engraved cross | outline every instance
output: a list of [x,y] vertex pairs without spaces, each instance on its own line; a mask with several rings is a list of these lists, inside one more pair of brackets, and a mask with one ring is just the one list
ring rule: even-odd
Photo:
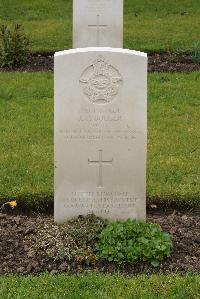
[[113,161],[113,158],[112,160],[104,161],[102,157],[103,151],[104,150],[99,150],[99,159],[95,161],[90,161],[92,160],[88,159],[88,164],[91,165],[97,165],[99,166],[98,175],[98,188],[102,188],[103,186],[103,165],[112,165]]
[[100,40],[100,30],[107,27],[107,25],[100,24],[100,15],[97,15],[97,20],[96,24],[92,25],[88,25],[89,28],[93,28],[97,29],[97,46],[99,46]]

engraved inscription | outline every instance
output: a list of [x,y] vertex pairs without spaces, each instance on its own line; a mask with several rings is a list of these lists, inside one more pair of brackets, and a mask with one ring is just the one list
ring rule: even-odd
[[135,209],[136,202],[140,199],[138,198],[128,192],[124,191],[116,191],[118,192],[112,191],[99,191],[95,192],[93,191],[89,191],[79,192],[75,191],[67,195],[64,199],[64,207],[68,209],[87,210],[88,213],[94,213],[97,215],[106,214],[110,214],[113,210],[118,209]]
[[111,9],[111,1],[109,0],[88,0],[87,7],[86,5],[86,10],[89,12],[101,12],[108,11],[108,9]]
[[101,105],[110,103],[118,93],[123,81],[122,77],[118,70],[107,62],[102,55],[99,55],[95,62],[85,69],[81,76],[80,81],[80,85],[82,89],[84,94],[87,96],[88,100],[94,104]]
[[87,26],[92,29],[96,29],[96,45],[99,46],[100,42],[100,37],[101,29],[104,29],[109,26],[101,24],[100,23],[100,16],[98,13],[97,17],[97,21],[96,24],[90,25]]
[[89,159],[88,160],[88,164],[91,165],[97,165],[99,166],[98,175],[98,188],[102,188],[103,186],[103,165],[112,165],[113,163],[113,159],[108,161],[103,160],[102,156],[103,150],[99,150],[99,159],[95,161],[93,161]]

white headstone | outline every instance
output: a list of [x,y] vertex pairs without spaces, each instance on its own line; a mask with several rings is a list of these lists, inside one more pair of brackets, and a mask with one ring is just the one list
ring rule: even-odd
[[146,195],[146,156],[147,134],[147,58],[145,53],[122,49],[104,48],[88,48],[84,49],[76,49],[55,53],[55,218],[56,222],[62,222],[75,216],[93,213],[98,216],[112,220],[120,219],[124,220],[129,218],[136,219],[145,219],[146,207],[145,201]]
[[123,0],[73,0],[73,48],[92,47],[110,47],[123,48]]

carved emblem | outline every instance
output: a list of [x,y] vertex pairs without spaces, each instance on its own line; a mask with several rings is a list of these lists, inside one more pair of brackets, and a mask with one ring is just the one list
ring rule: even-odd
[[80,85],[82,89],[84,94],[86,95],[90,102],[100,105],[110,103],[118,93],[123,81],[122,77],[118,70],[107,62],[105,61],[104,57],[100,55],[93,64],[86,68],[82,74],[80,80]]

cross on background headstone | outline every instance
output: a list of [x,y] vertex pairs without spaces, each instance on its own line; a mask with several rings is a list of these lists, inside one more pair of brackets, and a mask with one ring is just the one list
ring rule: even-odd
[[89,158],[88,161],[89,165],[98,165],[99,167],[98,188],[102,188],[103,186],[103,165],[112,165],[113,161],[113,159],[108,161],[104,161],[102,155],[103,157],[103,150],[99,150],[99,159],[95,161],[91,161]]
[[96,47],[106,47],[123,48],[123,0],[73,0],[73,48]]
[[97,30],[97,39],[96,43],[97,41],[97,46],[99,46],[100,42],[99,44],[100,40],[100,30],[105,28],[109,26],[101,24],[100,23],[100,16],[98,13],[97,17],[97,21],[96,24],[92,25],[88,25],[89,28],[93,28]]

